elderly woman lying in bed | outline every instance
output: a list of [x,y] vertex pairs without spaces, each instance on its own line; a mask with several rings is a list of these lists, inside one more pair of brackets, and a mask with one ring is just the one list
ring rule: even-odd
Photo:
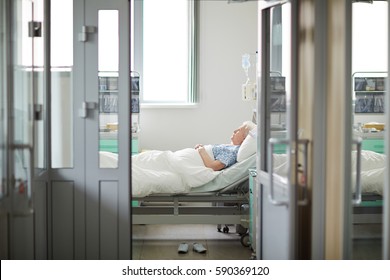
[[203,185],[211,181],[218,176],[220,172],[236,163],[244,160],[255,153],[256,149],[255,140],[249,133],[256,126],[251,122],[245,122],[237,129],[233,133],[230,144],[210,145],[204,145],[198,144],[193,148],[189,148],[173,152],[171,151],[149,151],[141,153],[132,157],[132,192],[133,196],[142,197],[154,193],[187,193],[192,189]]
[[245,123],[235,130],[234,130],[233,134],[230,139],[232,143],[228,144],[212,145],[212,151],[213,157],[211,157],[202,144],[195,145],[195,149],[199,152],[205,166],[214,170],[214,171],[218,171],[228,167],[232,165],[237,162],[237,155],[240,147],[249,133],[254,127],[253,123],[249,122],[245,122]]

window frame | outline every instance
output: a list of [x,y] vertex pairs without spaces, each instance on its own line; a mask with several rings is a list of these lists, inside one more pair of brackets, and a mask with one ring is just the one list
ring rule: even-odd
[[134,25],[132,29],[134,33],[133,40],[134,53],[133,54],[132,71],[138,72],[140,75],[140,104],[141,108],[188,108],[195,107],[199,100],[198,95],[198,61],[197,57],[198,49],[198,5],[197,1],[191,0],[187,0],[189,4],[189,28],[188,32],[189,42],[189,68],[187,97],[185,102],[144,101],[143,96],[143,52],[143,0],[135,0],[133,8],[133,20],[132,22]]

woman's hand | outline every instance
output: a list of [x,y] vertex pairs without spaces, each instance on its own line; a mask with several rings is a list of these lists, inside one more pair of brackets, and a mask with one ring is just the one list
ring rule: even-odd
[[195,147],[195,148],[199,153],[199,154],[203,155],[201,154],[207,154],[205,147],[201,144],[197,144]]
[[210,156],[207,152],[205,148],[202,144],[199,144],[195,146],[195,148],[198,152],[205,166],[214,170],[214,171],[218,171],[224,168],[225,166],[225,164],[224,164],[218,160],[215,160],[212,158]]
[[207,152],[204,146],[200,146],[196,149],[201,156],[203,155],[207,155],[208,156]]

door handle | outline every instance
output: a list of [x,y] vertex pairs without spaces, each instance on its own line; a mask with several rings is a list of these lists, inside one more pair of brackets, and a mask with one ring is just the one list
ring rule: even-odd
[[356,177],[355,192],[353,195],[353,199],[352,201],[353,205],[357,205],[361,203],[361,160],[362,142],[362,138],[358,137],[353,139],[353,143],[356,144]]
[[274,146],[277,144],[284,144],[288,145],[291,143],[286,139],[271,138],[269,139],[268,160],[268,164],[269,182],[270,190],[269,199],[272,204],[277,206],[281,206],[283,205],[288,206],[288,200],[283,200],[279,201],[275,199],[274,193],[273,166],[273,156]]
[[93,110],[97,108],[97,103],[95,102],[88,102],[84,101],[83,103],[82,101],[82,106],[79,110],[79,117],[83,118],[87,118],[88,116],[88,110]]
[[302,199],[298,200],[298,205],[303,206],[307,205],[308,203],[308,186],[307,182],[308,172],[308,148],[309,140],[307,139],[299,139],[297,143],[303,145],[304,149],[303,150],[303,165],[302,174],[304,182],[299,182],[300,187],[301,185],[302,191]]
[[[273,152],[275,144],[284,144],[288,145],[291,143],[287,139],[283,139],[271,138],[269,141],[269,146],[268,165],[270,192],[269,199],[271,203],[277,206],[288,205],[288,201],[279,201],[275,199],[274,192],[273,168]],[[307,183],[308,169],[308,146],[309,140],[305,139],[298,139],[298,143],[304,146],[303,153],[304,156],[303,161],[303,166],[302,175],[305,180],[303,184],[301,182],[299,185],[302,189],[302,199],[298,200],[298,205],[303,206],[308,205],[308,187]]]

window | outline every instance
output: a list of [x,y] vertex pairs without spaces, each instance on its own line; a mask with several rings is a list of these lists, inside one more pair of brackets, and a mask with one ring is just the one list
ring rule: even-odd
[[195,13],[195,5],[196,1],[170,0],[160,1],[144,0],[142,1],[135,1],[134,8],[134,67],[132,70],[140,73],[141,77],[141,104],[190,104],[196,102],[196,82]]

